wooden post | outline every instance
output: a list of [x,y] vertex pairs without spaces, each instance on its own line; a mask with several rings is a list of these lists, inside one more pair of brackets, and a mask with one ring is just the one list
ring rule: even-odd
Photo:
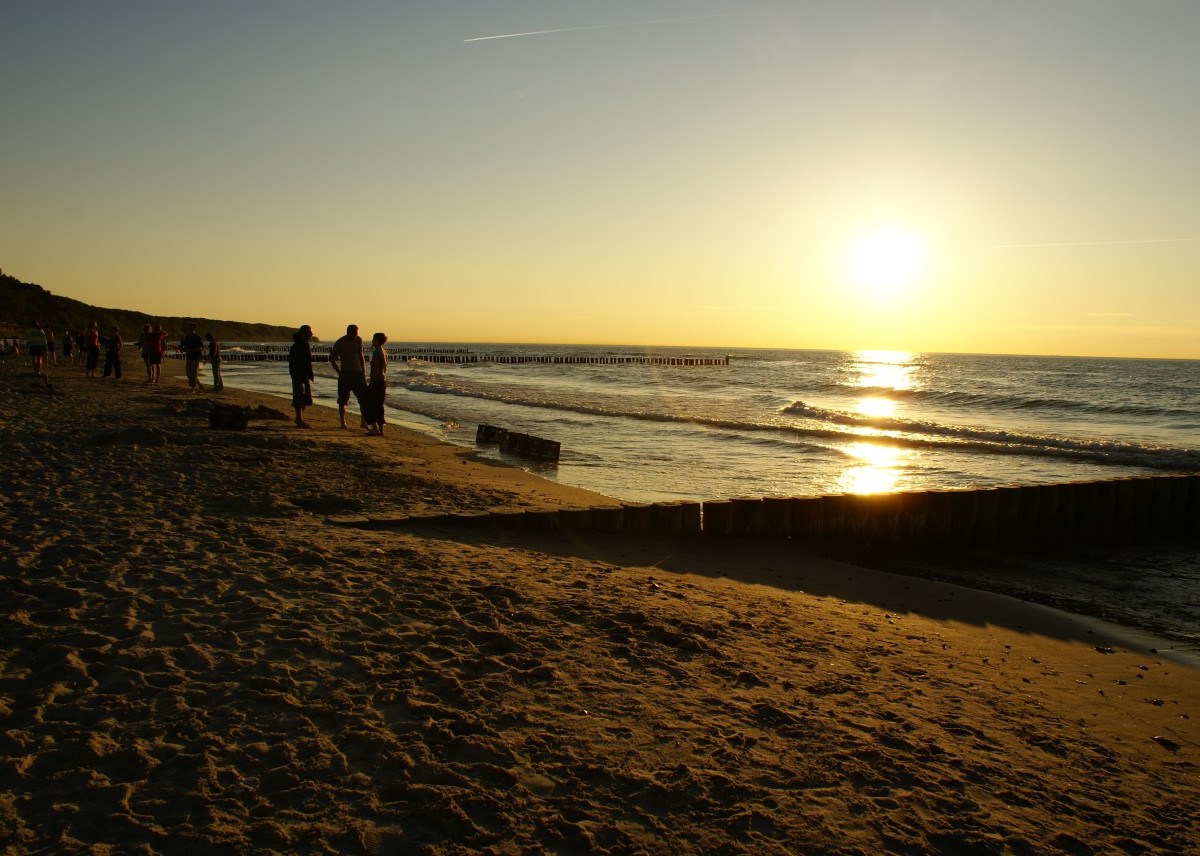
[[676,503],[680,510],[680,534],[697,534],[701,532],[702,522],[702,507],[700,502],[692,501],[680,501]]
[[622,504],[624,510],[623,521],[624,531],[628,533],[651,533],[654,528],[654,517],[653,508],[649,503],[627,502]]
[[733,503],[729,500],[714,500],[703,502],[702,507],[703,524],[702,530],[705,535],[724,536],[731,534],[733,526]]
[[1116,501],[1116,483],[1112,480],[1103,480],[1094,483],[1094,515],[1092,529],[1092,536],[1104,540],[1112,539],[1113,535]]
[[525,527],[525,522],[526,512],[521,509],[511,510],[507,509],[491,511],[492,520],[498,525],[512,529],[520,529]]
[[824,538],[823,515],[823,503],[821,497],[797,497],[792,499],[792,531],[795,536],[809,543],[818,543]]
[[565,508],[559,509],[559,524],[561,529],[572,531],[587,531],[593,529],[593,513],[591,507],[587,508]]
[[902,546],[909,549],[921,547],[929,541],[928,523],[929,517],[929,497],[927,492],[904,492],[896,495],[897,510],[896,535]]
[[761,498],[751,497],[738,497],[731,500],[733,507],[733,525],[731,534],[752,536],[761,534],[763,530],[763,502]]
[[823,541],[833,543],[841,542],[845,536],[846,495],[835,494],[822,496]]
[[592,528],[596,531],[611,533],[621,532],[623,528],[624,516],[624,510],[622,506],[604,506],[591,506]]
[[654,528],[657,533],[678,535],[682,530],[682,506],[672,502],[654,504]]
[[775,497],[763,497],[763,520],[765,533],[774,536],[786,537],[792,535],[792,502],[791,498]]
[[997,525],[1000,497],[1000,492],[993,488],[986,488],[975,491],[975,515],[972,529],[971,542],[972,546],[990,547],[995,545],[997,541]]
[[1008,485],[997,488],[997,504],[995,534],[995,541],[997,545],[1002,547],[1020,543],[1021,510],[1020,505],[1022,498],[1022,487],[1014,485]]
[[525,515],[526,528],[541,531],[557,531],[560,527],[560,517],[558,509],[527,509]]

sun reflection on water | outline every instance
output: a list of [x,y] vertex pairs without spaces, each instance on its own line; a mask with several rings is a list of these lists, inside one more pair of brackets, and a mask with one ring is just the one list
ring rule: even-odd
[[856,403],[856,409],[859,414],[870,417],[890,417],[894,415],[896,410],[896,402],[887,398],[874,396],[861,399]]
[[898,351],[866,350],[855,352],[853,356],[854,361],[848,370],[856,376],[852,382],[857,386],[867,388],[880,388],[896,390],[907,390],[915,388],[916,384],[914,373],[916,368],[915,355],[911,353]]
[[863,462],[846,469],[838,479],[838,487],[843,493],[864,494],[892,493],[896,491],[901,472],[901,465],[907,451],[898,448],[870,443],[861,442],[851,444],[845,448],[846,452]]

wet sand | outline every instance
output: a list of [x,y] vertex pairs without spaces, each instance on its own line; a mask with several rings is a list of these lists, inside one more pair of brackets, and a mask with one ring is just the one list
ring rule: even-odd
[[[0,359],[0,558],[5,607],[0,649],[0,834],[5,853],[930,852],[1196,852],[1200,844],[1193,817],[1200,802],[1200,672],[1103,626],[1005,597],[805,556],[788,544],[424,526],[389,532],[330,525],[330,516],[613,502],[475,459],[470,452],[398,429],[381,439],[337,428],[334,411],[311,408],[308,431],[266,413],[242,433],[208,429],[206,396],[189,395],[174,363],[159,387],[141,384],[135,360],[126,381],[85,380],[81,368],[50,367],[55,393],[40,391],[23,360]],[[219,400],[285,411],[287,402],[228,390]]]

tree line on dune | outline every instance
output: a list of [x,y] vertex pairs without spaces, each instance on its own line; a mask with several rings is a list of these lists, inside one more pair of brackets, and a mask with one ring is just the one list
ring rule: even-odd
[[109,331],[114,324],[127,333],[140,331],[145,324],[160,324],[170,334],[187,329],[187,324],[196,323],[202,331],[210,331],[220,341],[290,341],[294,328],[275,325],[209,319],[197,317],[157,316],[132,310],[96,307],[74,299],[53,294],[39,285],[21,281],[0,271],[0,336],[23,337],[32,320],[41,320],[59,335],[64,331],[79,332],[94,320],[101,331]]

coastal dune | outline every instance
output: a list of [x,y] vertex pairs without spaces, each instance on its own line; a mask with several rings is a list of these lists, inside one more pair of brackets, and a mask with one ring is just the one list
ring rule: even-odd
[[207,427],[208,396],[192,396],[170,363],[161,385],[86,379],[78,367],[51,367],[52,392],[21,361],[0,359],[0,547],[4,616],[0,647],[0,843],[5,853],[820,852],[1197,852],[1194,816],[1200,801],[1200,671],[1104,626],[988,593],[826,561],[781,540],[716,540],[421,525],[392,531],[331,525],[330,517],[610,504],[617,501],[553,483],[402,429],[380,439],[337,428],[333,410],[310,408],[310,432],[289,424],[286,401],[227,389],[218,400],[257,408],[247,431],[221,433]]

